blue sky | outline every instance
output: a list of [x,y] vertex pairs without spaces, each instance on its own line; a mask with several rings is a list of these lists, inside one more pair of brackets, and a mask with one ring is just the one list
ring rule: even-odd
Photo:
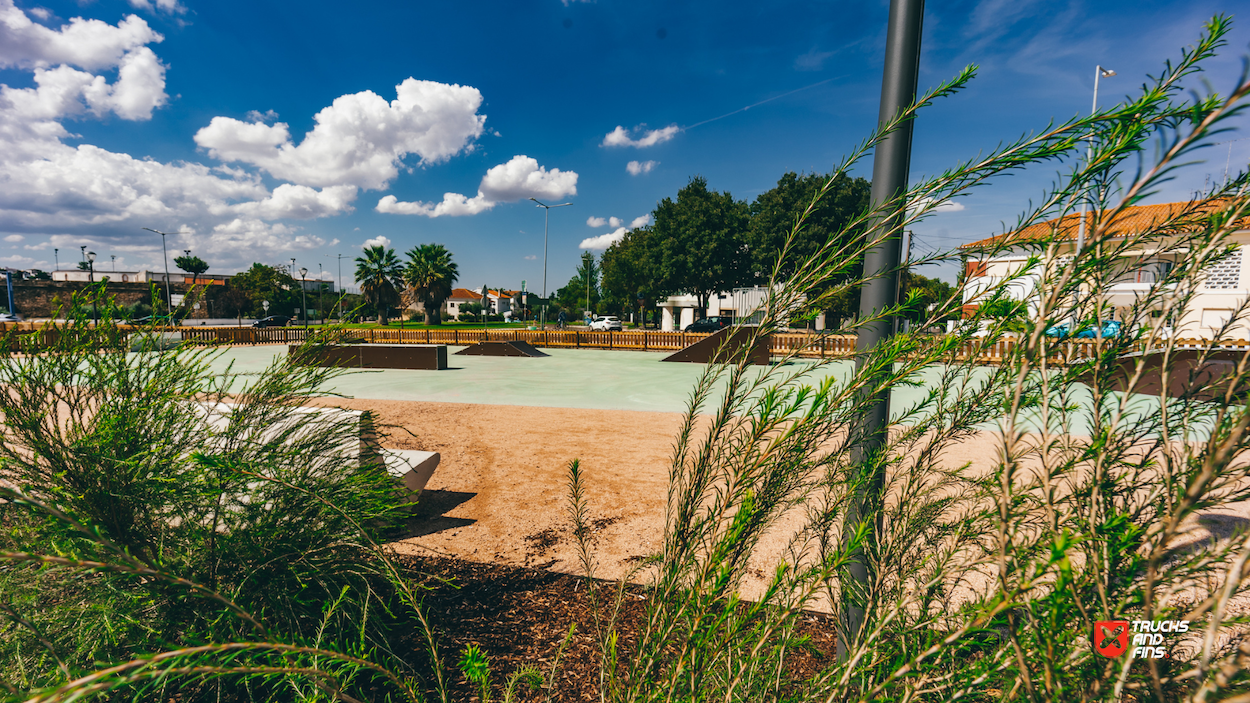
[[[169,247],[198,254],[222,274],[259,262],[299,264],[334,276],[336,254],[355,257],[366,240],[389,242],[399,253],[426,241],[447,245],[461,268],[461,285],[542,288],[543,212],[525,198],[574,204],[551,212],[548,289],[559,287],[571,277],[583,247],[601,247],[699,174],[713,187],[750,201],[788,170],[825,172],[869,132],[876,120],[888,2],[655,2],[639,0],[425,3],[404,2],[290,3],[177,0],[100,0],[80,2],[0,1],[0,266],[51,268],[55,246],[63,268],[75,264],[82,244],[97,252],[101,269],[161,268],[160,238],[139,228],[177,232]],[[985,0],[928,4],[920,86],[932,86],[971,62],[981,67],[970,88],[924,112],[916,125],[913,177],[931,174],[1047,123],[1089,110],[1096,63],[1119,72],[1102,84],[1101,103],[1110,106],[1195,40],[1205,19],[1220,11],[1240,21],[1227,48],[1206,75],[1218,91],[1232,87],[1250,36],[1249,2],[1061,2]],[[1055,165],[1005,179],[918,226],[918,248],[949,247],[1001,231],[1055,177]],[[1250,139],[1212,148],[1208,165],[1190,169],[1155,199],[1176,199],[1223,175],[1226,157],[1236,168],[1250,160]],[[953,267],[932,272],[952,281]]]

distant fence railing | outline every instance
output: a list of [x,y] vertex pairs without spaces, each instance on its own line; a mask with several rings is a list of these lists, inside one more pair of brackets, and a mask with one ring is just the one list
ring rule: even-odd
[[[709,333],[645,331],[524,330],[518,329],[475,330],[471,329],[421,329],[409,330],[369,328],[341,330],[342,340],[375,344],[432,344],[467,345],[487,341],[525,341],[537,347],[552,348],[652,351],[667,352],[680,350],[706,337]],[[809,358],[851,358],[855,353],[856,336],[807,333],[774,333],[768,342],[772,356],[792,355]],[[305,328],[200,328],[181,328],[184,341],[200,343],[241,344],[285,344],[302,342],[306,336]],[[1000,363],[1014,354],[1017,341],[1006,338],[987,344],[975,339],[964,344],[955,356],[962,359],[973,358],[984,363]],[[1054,362],[1087,357],[1096,351],[1097,339],[1065,341]],[[1200,344],[1202,340],[1177,340],[1188,346]],[[1250,348],[1250,343],[1238,343],[1243,348]]]
[[[444,344],[458,346],[487,341],[525,341],[537,347],[670,352],[682,349],[708,336],[704,333],[649,331],[619,331],[492,329],[349,329],[336,331],[343,341],[382,344]],[[157,327],[154,331],[179,334],[184,342],[202,344],[249,345],[301,343],[319,328],[287,327],[263,328],[241,327]],[[769,348],[773,356],[795,355],[800,357],[834,359],[854,357],[856,336],[797,332],[783,332],[770,335]],[[958,359],[972,358],[981,363],[998,364],[1014,355],[1018,342],[1010,337],[988,343],[976,338],[961,345],[955,354]],[[36,335],[32,348],[50,347],[57,341],[62,322],[21,323],[0,323],[0,336],[13,332],[20,336]],[[1062,341],[1051,361],[1060,364],[1093,356],[1098,350],[1099,341],[1092,339],[1075,339]],[[1250,352],[1250,340],[1222,340],[1217,347],[1224,351]],[[1211,344],[1210,340],[1184,338],[1175,340],[1176,349],[1202,349]],[[123,333],[153,331],[151,327],[121,326]],[[18,351],[20,344],[14,338],[9,351]]]

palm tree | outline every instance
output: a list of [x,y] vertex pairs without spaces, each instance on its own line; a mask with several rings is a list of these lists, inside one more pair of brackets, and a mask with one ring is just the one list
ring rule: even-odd
[[354,279],[359,283],[366,302],[374,307],[377,312],[380,323],[384,325],[388,324],[389,309],[400,302],[395,283],[401,280],[402,267],[393,249],[388,249],[381,245],[364,248],[364,256],[355,258],[357,265]]
[[454,284],[458,278],[458,268],[451,258],[451,253],[441,244],[422,244],[407,252],[409,261],[403,273],[403,280],[406,285],[405,297],[410,304],[417,302],[422,303],[427,317],[427,322],[431,324],[441,324],[441,306],[450,297]]

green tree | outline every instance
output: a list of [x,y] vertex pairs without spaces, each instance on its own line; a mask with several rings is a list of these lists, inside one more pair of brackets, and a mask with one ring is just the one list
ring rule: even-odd
[[610,246],[602,256],[600,264],[604,303],[608,312],[622,313],[637,309],[640,298],[645,305],[647,301],[654,301],[657,296],[657,286],[652,265],[653,231],[649,225],[627,232],[622,239]]
[[423,305],[428,324],[441,324],[441,307],[452,293],[454,284],[458,279],[458,267],[452,260],[451,254],[442,244],[424,244],[407,251],[408,262],[402,273],[405,300],[410,304],[419,302]]
[[[269,300],[268,315],[293,315],[295,307],[299,307],[299,295],[298,284],[284,267],[255,263],[248,270],[234,276],[230,282],[230,287],[242,290],[250,304],[246,304],[242,309],[236,309],[236,315],[246,315],[252,317],[262,317],[265,313],[262,301]],[[244,305],[241,300],[236,299],[237,304]]]
[[956,288],[950,284],[935,278],[929,278],[907,270],[901,273],[900,285],[901,289],[900,301],[907,303],[903,316],[913,322],[918,322],[927,318],[929,314],[929,308],[934,305],[941,306],[956,294]]
[[[870,182],[839,173],[830,184],[830,175],[787,173],[779,179],[776,186],[758,196],[751,206],[751,221],[746,236],[754,284],[766,284],[776,268],[782,281],[793,273],[797,262],[805,261],[833,239],[833,246],[846,248],[846,260],[842,270],[830,277],[829,286],[835,286],[847,280],[859,278],[863,264],[855,254],[863,241],[864,231],[858,228],[847,230],[847,224],[868,208],[870,201]],[[834,296],[828,314],[839,319],[855,316],[859,305],[859,290],[854,288]],[[784,259],[782,251],[796,224],[827,183],[828,187],[796,234]]]
[[597,310],[601,299],[599,277],[600,269],[592,252],[584,252],[581,258],[581,262],[575,274],[566,285],[558,290],[555,295],[556,300],[561,308],[568,310],[578,309],[592,311]]
[[360,284],[362,292],[369,306],[376,311],[379,321],[383,325],[389,324],[389,310],[400,302],[400,297],[396,283],[401,281],[403,268],[393,249],[378,245],[364,248],[364,256],[356,258],[355,281]]
[[655,268],[657,294],[688,293],[697,297],[700,309],[706,309],[711,295],[719,291],[726,291],[752,280],[744,238],[749,222],[749,208],[745,202],[734,200],[731,194],[708,190],[706,179],[698,175],[678,192],[677,201],[665,198],[653,212],[652,237],[654,241],[650,264]]
[[210,268],[208,264],[197,256],[186,255],[175,258],[174,263],[180,269],[195,276],[204,273]]

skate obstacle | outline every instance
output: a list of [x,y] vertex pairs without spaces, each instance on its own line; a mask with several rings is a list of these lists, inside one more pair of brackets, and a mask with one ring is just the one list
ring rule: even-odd
[[541,351],[528,342],[524,341],[487,341],[474,344],[454,353],[458,355],[471,355],[505,357],[545,357],[549,355]]
[[[383,467],[396,482],[396,500],[405,508],[414,509],[418,498],[442,459],[438,452],[386,448],[381,446],[376,426],[377,421],[373,412],[329,407],[296,407],[285,420],[265,429],[258,439],[265,442],[289,442],[288,434],[297,438],[320,423],[333,424],[345,423],[354,429],[344,443],[335,449],[342,456],[364,464],[368,463]],[[191,411],[200,414],[213,429],[220,432],[227,429],[236,405],[224,403],[196,403],[191,406]]]
[[[443,370],[448,368],[448,354],[446,345],[414,345],[366,344],[329,345],[317,350],[309,360],[310,365],[331,367],[422,370]],[[289,345],[289,353],[294,354],[300,345]]]
[[[1121,392],[1126,391],[1140,364],[1143,372],[1133,388],[1133,392],[1148,395],[1161,395],[1172,398],[1190,397],[1196,400],[1212,401],[1224,396],[1235,379],[1237,367],[1246,352],[1238,351],[1222,351],[1176,350],[1171,353],[1167,369],[1166,387],[1164,380],[1164,353],[1157,351],[1127,354],[1120,357],[1117,367],[1110,376],[1110,389]],[[1250,392],[1250,388],[1244,382],[1233,390],[1233,395],[1243,402]],[[1086,374],[1077,379],[1087,385],[1093,381],[1092,374]]]
[[[751,342],[757,328],[749,326],[742,326],[723,329],[704,338],[663,359],[666,362],[707,363],[723,363],[730,360]],[[769,335],[762,335],[757,338],[748,353],[750,363],[756,365],[768,365],[771,361]]]

